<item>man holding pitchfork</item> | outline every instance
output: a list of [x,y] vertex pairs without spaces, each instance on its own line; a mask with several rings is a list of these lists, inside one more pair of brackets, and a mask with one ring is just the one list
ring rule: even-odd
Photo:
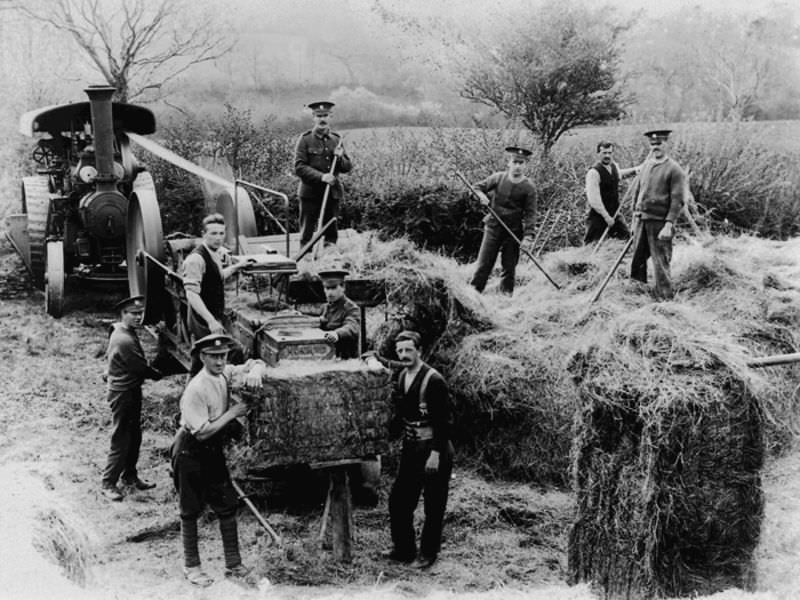
[[[300,239],[300,246],[304,247],[311,239],[317,228],[339,214],[339,203],[343,195],[343,186],[336,175],[351,171],[352,164],[343,147],[341,136],[331,130],[330,125],[334,103],[327,101],[311,102],[307,106],[313,113],[314,125],[312,129],[303,133],[298,140],[295,151],[294,172],[300,179],[298,188]],[[338,237],[337,223],[335,221],[326,231],[324,237],[325,245],[336,244]]]

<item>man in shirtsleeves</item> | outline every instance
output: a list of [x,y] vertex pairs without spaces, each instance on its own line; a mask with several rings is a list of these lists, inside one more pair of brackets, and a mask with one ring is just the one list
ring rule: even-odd
[[[412,331],[403,331],[395,338],[395,346],[398,357],[405,367],[400,373],[395,388],[395,411],[389,433],[396,436],[402,434],[403,442],[398,473],[390,494],[389,507],[393,548],[384,554],[386,558],[401,562],[413,562],[415,568],[428,568],[436,561],[440,549],[443,524],[453,463],[453,447],[451,441],[451,408],[447,384],[440,374],[422,361],[419,333]],[[417,555],[413,517],[421,492],[423,493],[425,519],[420,540],[419,555]]]
[[[497,172],[474,185],[482,204],[491,207],[510,229],[518,239],[533,236],[536,208],[536,189],[526,172],[532,152],[527,149],[510,146],[505,148],[508,159],[506,171]],[[479,292],[483,292],[499,252],[501,256],[501,276],[500,291],[511,296],[515,285],[515,270],[519,259],[520,247],[493,215],[489,214],[484,219],[484,231],[477,261],[476,269],[470,283]],[[492,193],[491,201],[486,194]]]
[[674,224],[684,204],[687,186],[685,173],[678,163],[668,156],[668,141],[671,130],[652,130],[644,134],[650,144],[650,154],[633,189],[635,201],[634,212],[634,251],[631,264],[631,278],[646,283],[647,279],[647,259],[652,258],[655,283],[654,295],[660,300],[671,299],[674,294],[671,281],[670,269]]
[[122,478],[123,483],[139,490],[152,489],[156,484],[139,479],[137,465],[142,438],[141,420],[142,394],[141,386],[145,379],[161,379],[161,373],[150,365],[147,361],[136,331],[141,325],[145,306],[143,296],[135,296],[121,301],[114,307],[121,312],[120,322],[113,324],[108,343],[107,354],[108,366],[104,377],[107,383],[107,399],[112,412],[112,433],[107,462],[102,479],[102,495],[113,501],[121,501],[124,493],[117,487],[118,479]]
[[585,179],[585,191],[589,208],[586,220],[586,229],[584,237],[584,245],[600,239],[608,226],[608,237],[626,240],[630,237],[630,231],[623,217],[618,211],[620,205],[619,192],[619,183],[621,179],[640,172],[641,166],[621,169],[613,159],[614,143],[602,140],[597,146],[598,162],[588,170]]
[[246,403],[232,401],[230,388],[233,376],[243,372],[245,387],[260,388],[267,371],[266,365],[260,360],[249,360],[243,365],[234,366],[227,363],[228,352],[235,340],[225,335],[212,334],[195,341],[191,352],[197,355],[203,366],[187,385],[180,399],[180,427],[171,446],[171,461],[174,483],[178,494],[184,562],[184,576],[193,584],[204,587],[211,585],[214,580],[202,569],[198,546],[198,519],[205,507],[210,507],[218,517],[225,562],[225,576],[251,583],[251,570],[243,565],[240,554],[236,516],[238,496],[232,485],[223,450],[226,434],[236,420],[248,413]]
[[[226,330],[224,323],[225,315],[225,280],[237,273],[247,263],[243,262],[232,263],[230,255],[224,245],[226,228],[224,218],[221,214],[213,213],[204,218],[202,224],[202,241],[183,261],[183,283],[188,305],[188,324],[193,342],[212,333],[224,334]],[[191,375],[196,374],[203,365],[195,357],[190,370]]]

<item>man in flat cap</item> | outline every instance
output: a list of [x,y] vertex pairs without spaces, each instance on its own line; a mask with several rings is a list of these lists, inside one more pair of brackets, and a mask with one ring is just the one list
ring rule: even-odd
[[360,355],[358,346],[360,326],[360,314],[358,306],[345,295],[345,279],[349,272],[341,269],[331,269],[318,272],[322,283],[326,299],[326,304],[320,317],[320,328],[326,332],[325,337],[329,343],[334,343],[336,348],[336,356],[345,359],[356,358]]
[[[473,185],[482,204],[491,207],[520,240],[525,236],[531,237],[533,233],[536,209],[536,188],[526,174],[532,152],[527,149],[514,146],[505,147],[507,159],[507,169],[493,174]],[[484,230],[475,271],[470,283],[479,293],[483,291],[496,261],[499,252],[501,256],[501,276],[500,291],[511,296],[515,285],[515,270],[519,259],[520,247],[491,213],[487,215],[484,219]],[[492,194],[491,200],[486,194]]]
[[674,294],[671,282],[670,268],[674,230],[674,224],[684,204],[687,185],[685,173],[678,163],[668,156],[668,141],[671,130],[650,130],[644,134],[650,146],[650,154],[644,165],[632,191],[634,199],[634,251],[631,264],[631,278],[647,283],[647,259],[652,258],[655,283],[654,296],[660,300],[671,299]]
[[231,396],[231,381],[236,374],[245,373],[244,386],[256,389],[261,387],[267,372],[266,364],[260,360],[248,360],[245,364],[236,366],[227,364],[228,352],[235,340],[225,335],[211,334],[193,343],[192,354],[197,355],[203,366],[200,372],[192,378],[182,394],[180,402],[180,427],[172,444],[171,457],[174,483],[178,492],[185,577],[193,584],[203,587],[211,585],[214,581],[202,568],[199,554],[197,521],[205,506],[209,506],[217,516],[222,539],[225,565],[225,576],[252,583],[251,570],[243,565],[240,554],[236,516],[238,497],[232,485],[223,450],[226,434],[235,421],[247,413],[248,407],[244,402],[233,402]]
[[602,236],[604,231],[609,227],[608,237],[626,240],[630,237],[630,231],[622,215],[618,213],[620,203],[619,198],[619,183],[621,179],[640,172],[641,166],[621,169],[613,159],[614,143],[607,141],[601,141],[597,145],[598,162],[588,170],[585,179],[585,190],[589,209],[586,220],[586,229],[584,239],[584,245],[599,240]]
[[[326,188],[330,188],[322,221],[324,225],[332,218],[339,215],[339,204],[343,196],[343,186],[337,175],[343,173],[348,173],[352,168],[352,164],[342,145],[340,135],[332,131],[330,127],[333,103],[326,101],[308,103],[308,108],[312,111],[314,124],[313,128],[301,134],[296,144],[294,166],[294,171],[300,180],[298,188],[300,237],[301,248],[312,239],[319,219]],[[335,244],[338,239],[337,222],[326,230],[324,238],[326,245]],[[336,156],[335,169],[331,170]]]
[[[229,253],[224,246],[226,227],[224,217],[218,213],[211,213],[202,220],[202,241],[186,258],[183,263],[183,282],[188,305],[188,325],[194,341],[212,333],[224,334],[226,330],[223,323],[225,316],[225,296],[224,281],[235,274],[245,266],[245,262],[232,263]],[[190,371],[192,375],[196,374],[202,366],[198,360],[194,360]]]
[[113,502],[123,500],[123,494],[117,485],[121,476],[123,483],[138,490],[152,489],[156,484],[139,479],[137,465],[142,438],[141,419],[142,397],[142,385],[145,379],[160,379],[162,374],[148,363],[136,331],[141,326],[145,306],[143,296],[134,296],[120,301],[114,308],[120,312],[120,321],[112,325],[106,354],[108,363],[104,378],[107,383],[107,400],[112,412],[112,433],[107,462],[102,478],[101,493]]

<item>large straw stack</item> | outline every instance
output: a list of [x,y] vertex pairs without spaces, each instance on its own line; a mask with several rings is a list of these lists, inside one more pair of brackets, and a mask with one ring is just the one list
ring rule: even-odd
[[721,342],[720,337],[687,309],[673,305],[650,305],[618,319],[607,334],[574,355],[570,367],[580,390],[581,405],[576,421],[572,457],[572,479],[578,507],[569,542],[569,570],[572,581],[594,581],[611,598],[643,598],[713,592],[733,586],[746,587],[752,584],[753,551],[758,541],[763,504],[759,473],[764,459],[761,406],[757,398],[756,377],[745,367],[743,354]]

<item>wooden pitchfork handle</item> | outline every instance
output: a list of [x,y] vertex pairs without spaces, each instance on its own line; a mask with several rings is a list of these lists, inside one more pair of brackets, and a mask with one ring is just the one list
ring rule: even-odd
[[[319,216],[315,233],[320,231],[322,229],[324,222],[324,217],[331,188],[331,184],[327,183],[324,193]],[[335,175],[335,171],[339,157],[335,155],[328,174]],[[319,246],[315,246],[314,251],[314,258],[316,259],[318,255],[318,250]],[[342,146],[342,139],[341,136],[337,145],[337,149]]]

